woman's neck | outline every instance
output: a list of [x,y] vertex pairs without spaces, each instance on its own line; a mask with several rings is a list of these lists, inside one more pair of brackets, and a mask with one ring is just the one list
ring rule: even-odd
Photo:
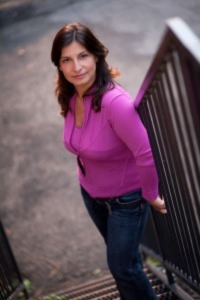
[[81,86],[83,87],[79,86],[81,87],[75,87],[77,93],[80,98],[82,98],[89,89],[93,86],[94,82],[88,86],[83,86],[85,87]]

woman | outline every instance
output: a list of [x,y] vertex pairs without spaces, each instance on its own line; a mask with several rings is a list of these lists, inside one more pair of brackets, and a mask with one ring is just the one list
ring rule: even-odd
[[146,131],[134,107],[134,103],[130,95],[113,80],[119,73],[115,70],[109,68],[106,59],[108,51],[105,47],[95,36],[89,28],[79,23],[73,23],[65,26],[57,34],[53,42],[51,55],[52,61],[57,68],[58,74],[56,92],[61,109],[61,114],[64,118],[64,144],[67,150],[73,153],[77,157],[78,169],[78,175],[82,196],[89,214],[104,238],[107,248],[107,257],[109,268],[115,280],[122,299],[130,300],[157,299],[151,286],[143,271],[141,259],[138,248],[145,226],[150,203],[159,212],[166,213],[165,203],[158,195],[158,179]]

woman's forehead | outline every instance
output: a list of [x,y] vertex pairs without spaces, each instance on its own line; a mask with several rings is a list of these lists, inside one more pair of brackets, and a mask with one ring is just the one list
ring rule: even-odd
[[87,51],[87,49],[80,43],[76,41],[73,41],[73,42],[68,45],[67,45],[63,47],[61,52],[61,56],[75,56],[79,54],[84,51]]

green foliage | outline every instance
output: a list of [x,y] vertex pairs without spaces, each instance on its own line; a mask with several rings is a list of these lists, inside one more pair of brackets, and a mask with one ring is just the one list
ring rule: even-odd
[[[24,288],[27,292],[29,294],[30,293],[32,288],[32,284],[30,280],[26,279],[23,281]],[[24,293],[22,292],[21,291],[18,295],[18,297],[20,300],[24,300]]]
[[[46,296],[41,297],[40,300],[68,300],[68,298],[62,295],[58,295],[57,293],[54,293],[50,294]],[[32,284],[30,280],[26,279],[23,281],[24,289],[28,292],[26,293],[30,294],[32,289]],[[22,292],[21,291],[18,295],[18,299],[20,300],[24,300],[25,299],[24,297],[24,293]]]
[[31,281],[27,279],[26,278],[23,282],[24,287],[27,292],[29,293],[31,291],[32,285]]
[[147,258],[146,262],[155,267],[159,267],[161,265],[159,261],[158,261],[154,258],[148,257],[150,258]]

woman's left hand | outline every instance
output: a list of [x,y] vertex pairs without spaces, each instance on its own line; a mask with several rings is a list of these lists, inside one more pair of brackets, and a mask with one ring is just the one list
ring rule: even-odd
[[149,201],[149,203],[154,209],[162,214],[166,214],[167,212],[167,210],[165,206],[165,201],[158,196],[155,200],[151,201]]

